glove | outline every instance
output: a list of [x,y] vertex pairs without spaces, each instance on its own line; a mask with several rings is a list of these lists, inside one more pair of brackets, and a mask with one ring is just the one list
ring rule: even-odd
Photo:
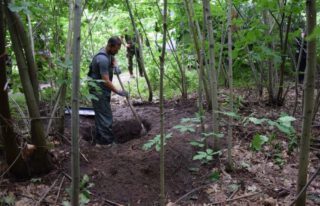
[[121,74],[121,71],[119,67],[114,67],[114,74],[118,75]]
[[127,91],[123,90],[121,92],[120,90],[117,94],[120,96],[124,97],[128,97],[129,95]]

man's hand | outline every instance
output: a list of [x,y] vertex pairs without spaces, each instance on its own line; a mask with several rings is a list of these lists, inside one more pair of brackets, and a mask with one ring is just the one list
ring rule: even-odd
[[124,97],[128,97],[129,95],[127,91],[123,90],[122,91],[118,91],[117,94],[120,96]]
[[117,66],[118,67],[114,67],[114,74],[119,75],[121,74],[121,71],[119,67]]

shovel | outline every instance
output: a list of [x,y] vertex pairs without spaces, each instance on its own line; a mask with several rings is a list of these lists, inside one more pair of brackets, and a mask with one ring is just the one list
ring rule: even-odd
[[[144,126],[141,120],[137,114],[131,103],[129,96],[126,96],[126,99],[129,106],[133,114],[133,115],[137,121],[141,126],[142,130],[141,131],[141,135],[146,135],[147,133],[147,131]],[[116,75],[121,86],[122,90],[124,90],[124,87],[120,77],[118,73],[116,73]]]

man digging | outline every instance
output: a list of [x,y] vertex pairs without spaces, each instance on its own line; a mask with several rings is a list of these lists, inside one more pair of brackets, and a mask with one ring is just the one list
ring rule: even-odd
[[108,145],[114,143],[114,138],[112,130],[113,119],[110,101],[111,99],[111,91],[121,96],[126,97],[129,95],[125,90],[120,90],[116,89],[112,82],[114,72],[119,74],[120,70],[116,67],[116,63],[114,57],[117,54],[121,47],[121,39],[118,37],[111,37],[108,41],[106,47],[101,49],[93,58],[90,64],[90,68],[88,76],[95,80],[96,86],[89,85],[89,92],[97,98],[92,99],[92,103],[95,114],[95,123],[96,131],[95,136],[94,143],[100,145]]

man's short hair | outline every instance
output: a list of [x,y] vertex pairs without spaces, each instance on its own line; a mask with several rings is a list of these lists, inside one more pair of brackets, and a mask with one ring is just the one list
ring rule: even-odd
[[108,45],[113,46],[120,46],[121,44],[121,39],[119,37],[115,36],[114,36],[110,38],[109,37],[108,44]]

